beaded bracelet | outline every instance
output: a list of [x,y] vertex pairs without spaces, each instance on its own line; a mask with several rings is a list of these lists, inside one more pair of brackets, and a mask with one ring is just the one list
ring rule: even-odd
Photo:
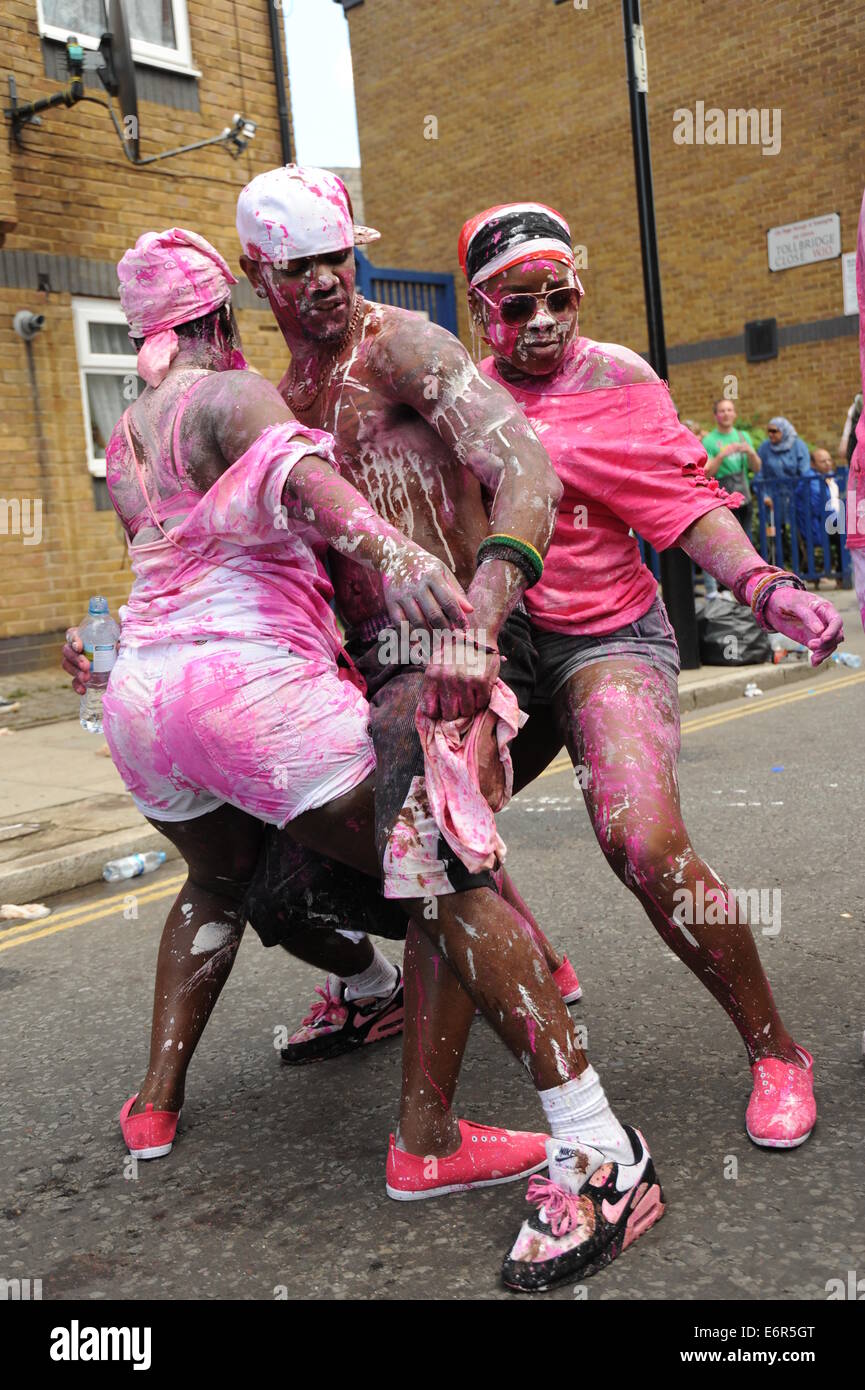
[[484,559],[493,558],[506,559],[517,565],[526,576],[529,587],[541,579],[544,569],[544,561],[539,551],[532,544],[505,533],[495,533],[484,538],[478,548],[476,558],[479,565]]

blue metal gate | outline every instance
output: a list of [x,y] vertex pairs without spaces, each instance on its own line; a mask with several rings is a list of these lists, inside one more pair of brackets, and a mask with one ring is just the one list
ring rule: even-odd
[[[751,489],[756,505],[756,536],[750,536],[763,559],[772,564],[791,570],[805,580],[840,579],[844,588],[852,587],[852,562],[847,548],[844,520],[847,498],[848,468],[839,466],[832,475],[838,486],[838,512],[834,509],[826,479],[812,475],[794,480],[780,479],[764,480],[758,474],[751,477]],[[658,580],[660,576],[658,554],[641,538],[637,536],[641,557]]]
[[367,299],[422,313],[451,332],[457,334],[457,321],[454,276],[446,273],[413,271],[373,266],[361,251],[356,250],[357,274],[357,287]]

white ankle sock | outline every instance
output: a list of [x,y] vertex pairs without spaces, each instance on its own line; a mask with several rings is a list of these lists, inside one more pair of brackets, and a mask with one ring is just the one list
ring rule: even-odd
[[391,993],[396,984],[398,970],[381,953],[373,944],[373,960],[369,967],[359,974],[341,977],[346,985],[345,999],[349,1000],[379,996],[384,997]]
[[589,1066],[580,1076],[559,1086],[538,1092],[553,1137],[584,1142],[601,1150],[612,1159],[627,1163],[633,1160],[632,1147],[625,1132],[613,1113],[594,1068]]

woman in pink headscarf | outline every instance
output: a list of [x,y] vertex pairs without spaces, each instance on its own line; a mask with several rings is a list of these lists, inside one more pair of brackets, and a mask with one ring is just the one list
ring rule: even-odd
[[[538,751],[538,769],[567,742],[601,848],[615,872],[639,899],[660,935],[722,1004],[741,1034],[754,1073],[746,1119],[747,1133],[759,1145],[788,1147],[804,1142],[815,1123],[812,1059],[790,1036],[775,1006],[749,925],[732,912],[729,889],[695,851],[682,820],[677,780],[679,743],[678,648],[654,579],[641,562],[631,527],[659,549],[676,544],[750,606],[761,625],[806,643],[816,665],[841,639],[841,620],[829,602],[807,592],[797,577],[763,563],[731,513],[742,499],[724,493],[704,472],[705,451],[679,422],[666,386],[636,352],[580,337],[577,316],[582,295],[567,224],[560,214],[542,204],[522,203],[491,208],[465,224],[458,244],[473,323],[493,352],[480,369],[511,392],[538,433],[565,488],[556,527],[540,580],[525,596],[539,655],[538,702],[552,708],[554,719],[528,721],[550,731],[549,747]],[[526,1224],[512,1256],[512,1279],[529,1279],[533,1262],[556,1254],[533,1255],[532,1233],[547,1229],[544,1208]],[[576,1234],[565,1220],[553,1245],[573,1248]],[[525,765],[517,766],[517,781],[525,781]]]

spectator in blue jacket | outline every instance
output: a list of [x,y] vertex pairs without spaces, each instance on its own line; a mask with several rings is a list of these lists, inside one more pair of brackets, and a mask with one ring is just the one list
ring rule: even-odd
[[769,423],[767,430],[768,438],[759,447],[757,451],[761,460],[761,476],[763,480],[784,479],[794,479],[810,472],[810,460],[808,448],[798,435],[792,424],[784,417],[774,417]]
[[[836,586],[841,587],[840,514],[841,504],[839,486],[834,474],[834,466],[830,452],[824,448],[816,448],[811,456],[809,470],[796,481],[796,516],[800,539],[800,557],[803,568],[807,560],[805,538],[810,526],[812,547],[822,549],[837,573]],[[819,574],[815,581],[815,588],[819,586]]]

